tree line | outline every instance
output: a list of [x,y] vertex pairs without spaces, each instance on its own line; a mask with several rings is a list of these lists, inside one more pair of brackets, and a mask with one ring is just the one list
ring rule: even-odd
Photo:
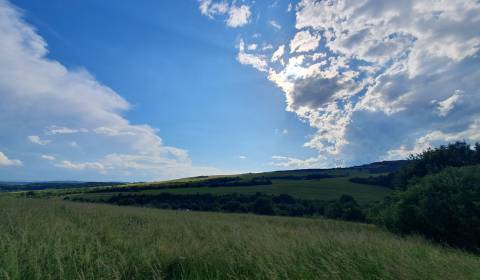
[[266,178],[262,177],[257,177],[245,180],[240,177],[237,176],[233,177],[225,177],[211,178],[204,180],[181,182],[177,182],[152,184],[132,185],[122,186],[116,187],[98,188],[86,191],[86,192],[91,193],[120,192],[135,192],[144,190],[165,189],[187,188],[198,187],[243,187],[265,185],[271,185],[272,181]]
[[435,148],[430,148],[418,154],[409,156],[408,163],[404,165],[397,171],[385,175],[365,177],[355,177],[350,179],[351,182],[358,183],[375,185],[387,187],[392,189],[405,190],[412,181],[423,177],[429,174],[434,174],[439,172],[448,167],[459,167],[480,164],[480,143],[476,143],[473,147],[469,144],[465,142],[457,142]]
[[[153,195],[151,194],[142,194],[138,195],[130,194],[119,194],[111,197],[105,202],[125,206],[138,206],[177,210],[210,211],[237,213],[251,213],[265,215],[274,215],[300,217],[303,216],[325,216],[334,219],[340,219],[352,221],[365,221],[365,217],[360,207],[353,197],[345,194],[336,200],[327,201],[321,200],[308,200],[295,198],[287,194],[275,195],[267,195],[259,192],[253,195],[239,194],[238,193],[221,195],[207,194],[181,194],[162,193]],[[71,197],[66,196],[66,200],[86,202],[96,202],[85,198],[72,196]]]
[[419,154],[410,156],[410,162],[399,170],[376,180],[395,190],[394,194],[388,197],[382,202],[373,204],[363,209],[366,214],[368,220],[385,227],[391,231],[401,234],[420,234],[434,241],[443,243],[477,252],[480,252],[480,144],[470,145],[464,142],[458,142],[426,150]]

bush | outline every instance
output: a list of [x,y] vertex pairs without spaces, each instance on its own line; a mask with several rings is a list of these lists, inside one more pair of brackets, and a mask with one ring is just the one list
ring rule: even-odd
[[406,191],[398,194],[383,212],[383,223],[391,230],[403,234],[418,233],[433,240],[476,251],[480,250],[480,165],[456,168],[448,168],[436,174],[426,176],[408,187]]
[[328,205],[328,206],[325,212],[326,217],[333,219],[341,219],[349,221],[363,221],[365,218],[363,213],[360,207],[353,197],[349,195],[342,195],[338,200]]
[[275,210],[274,210],[272,202],[270,199],[265,198],[261,197],[263,198],[258,198],[255,202],[253,206],[253,212],[256,214],[267,215],[271,215],[275,214]]
[[223,207],[222,205],[222,210],[229,212],[239,212],[240,207],[241,209],[241,204],[237,201],[229,201],[231,202],[227,202]]

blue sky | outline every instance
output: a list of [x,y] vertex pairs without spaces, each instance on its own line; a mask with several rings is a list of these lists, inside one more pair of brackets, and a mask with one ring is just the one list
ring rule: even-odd
[[402,158],[430,146],[456,140],[479,141],[479,107],[472,104],[479,101],[478,82],[480,78],[478,67],[479,33],[475,27],[479,22],[479,2],[473,1],[398,3],[394,1],[333,1],[331,5],[323,1],[136,1],[64,1],[0,0],[0,31],[5,39],[0,46],[4,53],[0,60],[0,95],[2,99],[0,118],[0,180],[152,180],[197,175],[298,168],[312,168],[359,164],[378,160]]
[[[38,32],[49,44],[50,58],[61,62],[69,68],[85,68],[104,84],[109,86],[133,105],[133,109],[125,112],[125,117],[133,123],[150,125],[157,128],[165,143],[187,150],[193,161],[199,165],[218,166],[226,170],[264,170],[271,156],[281,151],[286,153],[303,154],[310,152],[301,148],[305,136],[311,129],[296,119],[295,115],[284,110],[284,98],[281,92],[262,75],[256,71],[237,62],[235,46],[238,42],[238,35],[222,23],[213,24],[201,15],[196,1],[184,1],[177,3],[145,1],[132,6],[130,1],[118,1],[113,5],[96,1],[79,1],[66,4],[62,1],[53,1],[47,6],[37,1],[14,1],[17,5],[28,11],[26,19],[39,28]],[[290,135],[285,135],[275,130],[289,130]],[[239,156],[245,156],[250,160],[239,160]]]

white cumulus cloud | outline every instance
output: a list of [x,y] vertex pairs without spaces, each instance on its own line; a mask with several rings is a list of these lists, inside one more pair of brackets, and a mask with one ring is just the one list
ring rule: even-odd
[[314,50],[318,47],[320,42],[320,38],[317,36],[312,35],[309,30],[303,30],[305,31],[300,31],[296,33],[295,37],[291,40],[290,45],[290,51],[291,53],[296,52],[306,52]]
[[[398,158],[427,145],[421,143],[438,144],[458,140],[476,141],[477,134],[472,130],[480,116],[480,28],[480,2],[473,0],[433,0],[411,1],[379,0],[334,0],[328,1],[302,0],[288,10],[295,10],[295,26],[288,26],[282,22],[282,29],[292,31],[292,38],[285,38],[278,49],[265,60],[264,53],[251,51],[241,63],[250,65],[262,72],[285,93],[288,111],[293,112],[317,131],[309,137],[304,146],[317,150],[322,161],[332,166],[339,164],[356,164],[386,158]],[[293,165],[301,159],[286,158],[280,163]],[[289,54],[286,58],[283,45],[289,46]],[[299,166],[304,162],[317,163],[310,158],[303,161]],[[245,52],[239,48],[239,56]]]
[[23,164],[20,160],[14,159],[10,159],[2,152],[0,152],[0,166],[22,166]]
[[[156,129],[146,124],[133,124],[122,115],[132,107],[122,96],[97,80],[86,69],[69,69],[60,62],[48,57],[47,42],[36,32],[35,28],[24,21],[22,13],[8,2],[0,0],[0,61],[0,130],[13,132],[5,136],[10,138],[9,143],[22,143],[22,139],[28,138],[32,143],[48,146],[49,151],[64,159],[58,166],[75,170],[86,170],[102,173],[108,172],[114,178],[123,176],[129,167],[118,162],[114,164],[112,158],[127,158],[130,166],[141,165],[146,168],[136,178],[155,179],[197,174],[209,168],[194,166],[188,158],[187,151],[164,144]],[[43,131],[50,138],[46,141],[42,135],[31,135],[31,131]],[[8,149],[24,149],[19,144]],[[82,149],[68,149],[69,146],[82,147]],[[222,13],[223,7],[214,8]],[[82,151],[89,151],[87,157]],[[219,171],[211,168],[212,173]],[[76,133],[76,139],[70,139]]]

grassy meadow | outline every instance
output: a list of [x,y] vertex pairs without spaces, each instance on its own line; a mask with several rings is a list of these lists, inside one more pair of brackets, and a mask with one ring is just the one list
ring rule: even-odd
[[371,225],[321,219],[312,219],[164,210],[96,204],[67,202],[59,199],[29,199],[0,197],[0,279],[423,279],[480,279],[480,257],[462,251],[433,245],[419,237],[402,238]]

